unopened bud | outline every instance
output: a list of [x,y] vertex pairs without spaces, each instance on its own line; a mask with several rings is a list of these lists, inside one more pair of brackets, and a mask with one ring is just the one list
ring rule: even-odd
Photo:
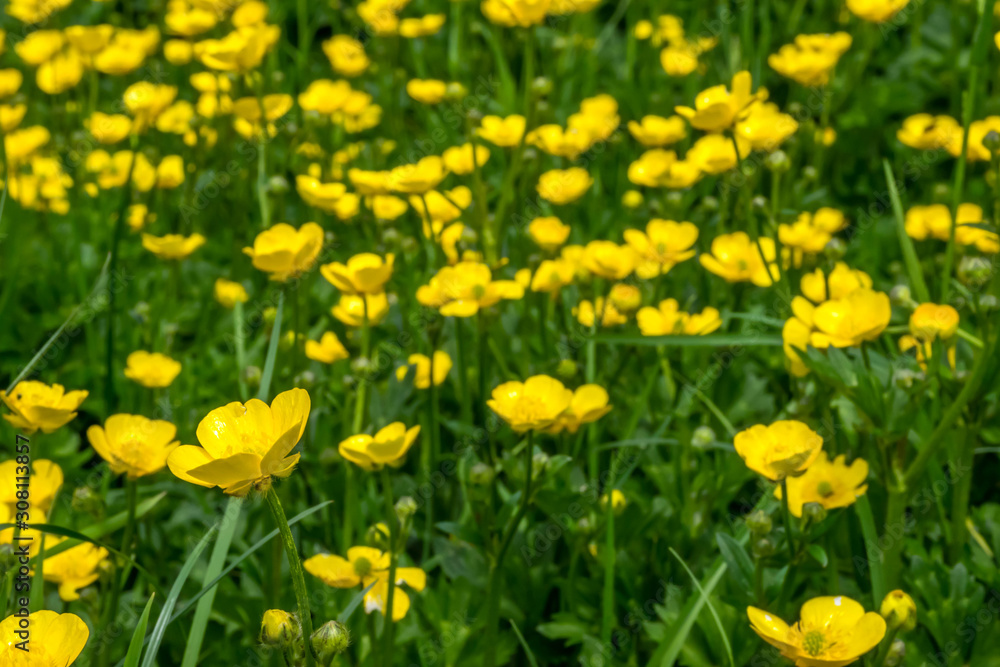
[[260,640],[263,644],[271,646],[288,646],[297,641],[301,633],[298,621],[294,615],[279,609],[270,609],[265,612],[262,620]]
[[698,448],[703,448],[712,444],[716,439],[716,435],[713,429],[706,425],[702,425],[693,430],[691,442],[692,446]]
[[762,510],[756,510],[746,517],[745,522],[747,526],[755,536],[764,536],[771,532],[773,524],[770,516]]
[[886,621],[889,630],[897,629],[902,632],[912,631],[916,626],[917,620],[917,609],[913,598],[901,590],[894,590],[885,597],[880,606],[880,613]]
[[346,627],[337,621],[328,621],[313,632],[311,639],[312,646],[318,660],[323,664],[329,664],[334,657],[344,652],[350,644],[350,636]]

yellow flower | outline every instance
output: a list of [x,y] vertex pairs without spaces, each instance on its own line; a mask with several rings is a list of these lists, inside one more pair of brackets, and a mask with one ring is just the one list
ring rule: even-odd
[[[710,174],[717,175],[736,168],[738,164],[737,152],[732,139],[722,134],[707,134],[696,141],[685,156],[686,160],[697,167],[700,171]],[[740,153],[739,158],[745,158],[750,154],[751,145],[741,132],[737,137],[736,144],[739,148]]]
[[311,340],[307,340],[304,347],[305,354],[307,358],[327,364],[331,364],[337,361],[349,358],[349,354],[335,333],[327,331],[323,334],[319,342]]
[[899,141],[905,145],[914,148],[924,150],[937,150],[953,144],[956,136],[961,136],[962,129],[958,121],[948,115],[939,115],[935,116],[925,113],[918,113],[905,119],[896,134]]
[[592,328],[598,315],[601,319],[601,327],[610,327],[625,324],[629,319],[619,311],[613,303],[603,297],[597,297],[593,302],[586,300],[581,300],[572,310],[573,315],[582,326]]
[[[627,505],[627,500],[623,492],[618,489],[612,489],[610,493],[611,506],[613,513],[617,516],[621,515]],[[601,512],[606,514],[608,505],[608,494],[606,493],[601,496],[600,503]]]
[[572,434],[576,433],[582,425],[591,423],[596,421],[611,411],[612,407],[609,403],[609,397],[607,391],[601,386],[594,384],[585,384],[575,390],[569,405],[546,432],[557,434],[565,430]]
[[161,189],[173,189],[184,183],[185,178],[185,169],[183,158],[178,155],[168,155],[163,158],[156,169],[157,187]]
[[[470,189],[464,186],[459,186],[451,190],[443,192],[432,190],[423,195],[411,195],[409,199],[410,205],[421,217],[424,235],[429,238],[439,237],[444,224],[459,219],[464,209],[468,208],[472,201],[472,194]],[[432,224],[428,225],[428,214]]]
[[816,307],[812,315],[812,323],[817,331],[811,336],[811,344],[816,348],[859,346],[862,342],[876,340],[888,324],[891,317],[891,309],[889,297],[884,293],[865,288],[860,288],[841,298],[828,300]]
[[640,278],[647,279],[666,274],[677,264],[694,256],[695,252],[693,248],[699,233],[698,228],[690,222],[676,222],[671,220],[653,219],[647,224],[645,233],[634,229],[629,229],[624,232],[625,241],[634,251],[637,256],[636,273]]
[[166,460],[170,470],[181,479],[205,487],[221,487],[227,495],[245,496],[251,489],[265,491],[270,487],[272,476],[288,477],[299,460],[300,454],[289,455],[301,438],[307,425],[310,409],[310,397],[304,389],[294,389],[278,394],[270,406],[255,398],[244,404],[234,402],[211,411],[200,423],[195,434],[203,447],[183,445],[174,450]]
[[374,436],[367,434],[358,434],[344,440],[337,446],[342,457],[368,471],[380,470],[386,465],[397,468],[402,466],[405,461],[405,456],[416,440],[420,432],[419,424],[408,429],[402,422],[394,422],[378,431]]
[[51,60],[63,47],[65,43],[65,36],[59,30],[39,30],[29,33],[20,41],[14,45],[14,50],[24,63],[30,66],[37,67]]
[[[985,146],[983,142],[987,134],[992,131],[1000,132],[1000,116],[990,116],[985,119],[974,121],[970,124],[968,142],[966,154],[969,161],[990,161],[994,155],[993,151]],[[963,133],[960,129],[951,135],[951,140],[946,147],[950,154],[957,158],[961,154]]]
[[338,73],[344,76],[353,77],[360,75],[369,67],[370,61],[365,53],[364,45],[349,35],[335,35],[322,43],[322,48],[329,60],[332,68]]
[[387,295],[383,293],[360,295],[342,294],[338,304],[331,309],[332,315],[346,326],[361,327],[366,316],[370,325],[375,326],[381,322],[388,312],[389,307]]
[[871,22],[880,23],[890,20],[902,9],[907,6],[910,0],[847,0],[846,5],[849,11],[860,18]]
[[879,613],[885,620],[889,629],[898,629],[904,632],[912,631],[916,627],[917,619],[917,607],[911,596],[901,590],[894,590],[886,595],[881,604]]
[[618,283],[613,286],[609,293],[609,301],[615,308],[624,313],[630,313],[638,309],[642,302],[642,293],[636,286],[623,283]]
[[[340,588],[350,588],[361,585],[364,589],[374,584],[365,596],[364,603],[367,614],[377,610],[384,613],[388,591],[388,576],[390,564],[390,557],[388,553],[369,547],[353,547],[348,550],[346,559],[335,555],[316,555],[303,562],[305,569],[331,587]],[[395,622],[404,618],[410,606],[409,598],[405,590],[398,587],[402,584],[419,592],[426,587],[426,574],[418,567],[397,567],[396,572],[396,583],[397,587],[394,591],[392,617]]]
[[432,105],[440,103],[444,99],[447,89],[447,84],[443,81],[430,79],[426,80],[418,79],[412,79],[406,85],[407,94],[416,101],[428,105]]
[[267,53],[276,43],[280,36],[280,27],[264,24],[234,30],[220,39],[209,39],[198,42],[194,45],[194,54],[205,66],[216,71],[245,73],[258,67]]
[[701,179],[703,173],[701,167],[689,160],[678,161],[675,151],[667,151],[660,149],[653,149],[643,153],[638,160],[631,163],[628,169],[628,178],[633,184],[649,187],[665,187],[673,189],[681,189],[689,187]]
[[23,75],[18,69],[6,69],[0,70],[0,98],[6,98],[18,91],[23,81]]
[[[789,370],[795,377],[804,377],[809,373],[809,369],[804,363],[797,352],[806,350],[807,346],[811,343],[812,327],[811,319],[807,322],[800,319],[796,316],[792,316],[785,321],[782,331],[783,349],[789,364]],[[795,311],[795,307],[801,297],[796,297],[793,301],[793,312]],[[811,316],[811,307],[809,311]]]
[[429,14],[418,18],[406,18],[400,21],[399,30],[400,36],[407,38],[415,38],[433,35],[439,31],[446,21],[446,14]]
[[415,164],[402,165],[391,170],[388,177],[390,189],[396,192],[411,194],[422,194],[434,189],[444,178],[447,174],[442,158],[437,156],[429,156],[421,159]]
[[374,294],[384,292],[385,285],[392,276],[394,260],[394,256],[391,252],[383,258],[373,253],[360,253],[350,258],[346,264],[335,262],[320,266],[320,271],[323,277],[344,294]]
[[427,285],[420,286],[416,293],[417,301],[425,306],[438,309],[443,316],[470,317],[478,313],[480,309],[494,305],[503,299],[520,299],[523,295],[523,287],[514,281],[506,280],[493,280],[491,270],[486,264],[472,261],[463,261],[451,266],[443,267],[432,277]]
[[[763,102],[754,102],[746,111],[744,116],[736,123],[736,137],[746,141],[752,149],[768,152],[775,150],[789,137],[798,130],[798,122],[790,115],[781,113],[776,104]],[[740,151],[742,155],[744,150],[741,144]]]
[[837,299],[842,298],[859,288],[871,288],[873,283],[869,275],[862,271],[850,268],[845,262],[837,262],[833,270],[827,277],[819,267],[814,272],[803,275],[800,284],[801,293],[814,303],[818,304],[828,299]]
[[640,122],[632,121],[628,122],[628,128],[633,137],[645,147],[661,147],[675,143],[685,138],[688,132],[682,116],[673,116],[668,118],[652,115],[645,115]]
[[885,635],[886,623],[880,615],[874,612],[865,612],[861,604],[845,596],[826,596],[811,599],[802,606],[799,621],[791,626],[772,614],[754,607],[747,607],[747,613],[753,630],[763,639],[778,649],[784,657],[794,661],[798,667],[843,667],[856,661],[863,655],[877,646]]
[[572,263],[562,259],[556,259],[542,261],[530,279],[529,285],[532,292],[541,292],[554,293],[563,287],[572,283],[576,274],[575,268]]
[[512,115],[505,117],[488,115],[482,118],[480,126],[477,131],[478,136],[499,147],[513,147],[520,144],[525,131],[526,123],[525,117],[520,115]]
[[131,131],[132,123],[130,118],[122,114],[104,114],[96,111],[84,122],[85,126],[91,134],[99,143],[108,145],[120,142],[128,136]]
[[89,394],[86,390],[78,390],[67,393],[61,384],[47,385],[39,381],[20,381],[9,393],[0,389],[0,399],[14,413],[3,417],[15,427],[30,435],[40,429],[44,433],[52,433],[78,416],[76,411]]
[[296,190],[306,204],[317,207],[325,212],[333,212],[336,208],[339,201],[346,193],[346,186],[342,183],[337,182],[323,183],[316,178],[306,175],[298,175],[296,179]]
[[792,79],[805,86],[825,86],[829,81],[829,76],[841,57],[852,45],[852,36],[844,31],[831,34],[796,35],[794,43],[782,46],[778,52],[767,57],[769,66],[782,75]]
[[584,130],[570,128],[564,129],[556,124],[547,124],[538,127],[528,133],[525,139],[525,143],[538,148],[549,155],[565,157],[573,161],[582,153],[592,146],[594,138],[590,133]]
[[[396,369],[397,380],[403,381],[412,368],[413,376],[413,385],[419,389],[426,389],[430,387],[431,371],[431,359],[424,354],[411,354],[407,360],[407,365],[401,366]],[[442,350],[435,350],[433,357],[433,386],[439,386],[444,383],[453,365],[450,356]]]
[[528,234],[537,245],[547,252],[555,252],[565,243],[569,236],[571,230],[570,226],[563,223],[557,216],[534,218],[528,226]]
[[152,353],[144,351],[135,351],[127,357],[124,373],[127,378],[147,388],[164,388],[169,386],[181,371],[182,367],[180,363],[161,353]]
[[564,170],[560,169],[549,170],[540,176],[536,189],[540,197],[556,205],[564,205],[577,200],[584,195],[594,182],[587,170],[580,167],[572,167]]
[[747,467],[773,481],[781,481],[787,477],[802,473],[814,462],[822,451],[823,441],[822,437],[800,421],[790,420],[781,420],[768,425],[756,425],[737,434],[733,440],[736,451],[744,461]]
[[171,64],[177,66],[182,66],[188,64],[192,59],[194,55],[194,48],[192,43],[188,41],[180,39],[173,39],[165,42],[164,47],[164,58]]
[[157,237],[147,233],[142,235],[142,244],[144,248],[162,259],[171,260],[183,260],[206,242],[205,237],[197,233],[187,237],[179,234],[168,234],[162,237]]
[[278,223],[257,235],[252,247],[243,248],[243,252],[251,258],[254,267],[269,274],[271,280],[284,282],[311,269],[319,254],[323,244],[324,234],[322,228],[314,222],[306,222],[298,230],[286,223]]
[[128,87],[123,96],[124,105],[133,118],[132,132],[141,133],[156,121],[159,115],[172,104],[177,94],[177,87],[155,84],[145,81],[140,81]]
[[0,129],[5,133],[11,132],[19,126],[27,111],[27,104],[18,104],[16,105],[0,105]]
[[207,9],[194,6],[189,6],[185,3],[170,3],[164,21],[169,32],[186,37],[190,37],[201,34],[210,30],[217,24],[218,19],[215,13]]
[[919,305],[910,316],[909,323],[910,330],[914,337],[924,342],[932,342],[938,338],[947,339],[955,335],[959,324],[959,315],[956,309],[949,305],[939,305],[931,303],[925,303]]
[[219,278],[214,285],[214,295],[216,300],[223,306],[230,309],[234,308],[236,302],[243,303],[247,302],[249,297],[243,285],[237,282]]
[[4,137],[6,156],[9,161],[14,164],[21,163],[34,154],[38,149],[47,144],[51,137],[49,132],[44,126],[32,126],[27,128],[14,131]]
[[574,393],[557,380],[545,375],[537,375],[529,378],[524,382],[513,381],[500,384],[492,392],[492,398],[487,401],[487,405],[515,431],[520,433],[532,430],[540,430],[550,427],[572,403]]
[[529,27],[543,23],[552,3],[552,0],[483,0],[481,4],[481,10],[484,16],[492,23],[507,27]]
[[294,615],[280,609],[270,609],[265,611],[262,618],[260,639],[263,644],[271,646],[289,646],[300,638],[301,630],[298,620]]
[[465,175],[473,172],[477,165],[480,169],[486,164],[490,156],[490,152],[487,147],[470,143],[448,148],[443,152],[442,157],[446,169],[457,175]]
[[623,206],[629,209],[636,209],[644,203],[644,198],[641,192],[634,190],[629,190],[624,193],[621,200]]
[[[31,462],[30,489],[30,501],[33,507],[38,508],[43,514],[47,515],[64,480],[64,476],[61,467],[57,464],[51,461],[43,459],[36,459]],[[16,505],[19,499],[18,494],[17,477],[24,477],[23,464],[19,464],[14,458],[0,464],[0,481],[3,485],[0,489],[0,503],[6,505],[13,515],[16,510]],[[21,473],[17,470],[22,467]]]
[[778,269],[775,260],[775,245],[773,239],[762,237],[758,239],[759,245],[753,242],[745,232],[735,232],[718,236],[712,241],[710,254],[700,254],[699,260],[704,268],[730,282],[743,282],[748,281],[762,287],[770,286],[778,277]]
[[690,314],[679,310],[679,304],[675,299],[670,298],[660,302],[657,308],[649,307],[642,308],[637,314],[637,321],[642,335],[647,336],[682,335],[706,335],[719,329],[722,323],[719,311],[712,307],[707,307],[699,314]]
[[166,464],[168,456],[178,447],[179,442],[175,440],[176,426],[164,420],[150,420],[143,416],[124,414],[117,414],[108,418],[103,428],[98,425],[91,426],[87,432],[88,440],[100,456],[109,463],[114,474],[126,473],[131,480],[155,473],[162,469]]
[[[43,563],[43,576],[45,580],[57,584],[60,597],[65,603],[79,599],[79,590],[98,580],[102,566],[109,554],[108,550],[90,543],[83,543],[54,556],[47,557]],[[63,542],[65,538],[47,541],[47,546],[51,547]]]
[[[788,491],[788,504],[790,513],[796,517],[802,517],[803,507],[806,503],[817,503],[826,509],[842,508],[853,504],[857,498],[866,493],[869,468],[868,463],[862,459],[856,459],[848,466],[844,455],[837,456],[831,463],[826,452],[821,453],[802,475],[789,477],[786,482]],[[779,485],[774,492],[775,498],[782,499],[782,491]]]
[[592,274],[606,279],[621,280],[630,275],[635,268],[639,257],[630,245],[618,245],[612,241],[602,240],[593,240],[586,245],[582,261],[585,268]]
[[709,132],[718,132],[731,128],[754,100],[766,98],[767,94],[763,89],[755,94],[751,93],[752,80],[749,71],[741,71],[734,75],[731,85],[731,90],[724,85],[715,86],[702,91],[695,99],[695,108],[680,106],[675,107],[675,112],[689,121],[694,128]]
[[[0,622],[0,635],[9,638],[3,645],[0,657],[6,664],[32,667],[67,666],[71,665],[81,653],[87,642],[90,632],[85,622],[73,613],[60,614],[47,610],[39,610],[29,615],[27,619],[13,615]],[[30,637],[30,653],[24,652],[12,645],[21,640],[17,636],[18,631],[27,632]],[[21,624],[27,620],[27,629]],[[47,558],[42,568],[49,563]],[[12,7],[8,6],[8,14]]]

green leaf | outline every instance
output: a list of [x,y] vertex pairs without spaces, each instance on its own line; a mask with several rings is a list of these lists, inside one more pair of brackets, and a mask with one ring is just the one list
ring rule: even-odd
[[[874,604],[879,604],[884,598],[887,592],[886,578],[883,567],[883,552],[875,546],[879,544],[877,529],[867,494],[862,494],[855,503],[854,507],[860,521],[864,540],[866,557],[862,560],[869,570]],[[863,564],[858,562],[861,557],[855,557],[856,566]]]
[[124,660],[124,667],[135,667],[138,665],[144,643],[144,638],[153,601],[155,597],[155,592],[149,599],[146,605],[132,636],[127,653]]
[[678,627],[667,635],[670,639],[670,643],[662,642],[649,664],[660,667],[673,667],[702,608],[708,601],[708,597],[722,578],[728,568],[725,562],[719,562],[703,587],[698,583],[698,593],[691,598],[682,612],[683,618]]
[[828,565],[828,557],[824,548],[817,544],[810,544],[807,548],[808,553],[825,569]]
[[783,342],[781,336],[767,335],[727,334],[696,336],[678,335],[656,336],[644,336],[640,334],[600,334],[591,339],[597,342],[612,345],[657,346],[668,347],[704,347],[708,348],[723,347],[770,347],[781,346]]
[[284,298],[284,292],[280,292],[267,353],[261,376],[261,380],[257,397],[259,400],[267,401],[273,374],[280,336]]
[[529,663],[531,667],[538,667],[538,664],[531,650],[513,619],[510,620],[511,625],[527,657]]
[[725,629],[722,625],[721,620],[714,606],[709,599],[709,594],[705,592],[700,583],[695,576],[686,563],[674,549],[670,547],[669,551],[677,559],[688,574],[701,596],[701,598],[708,607],[712,615],[723,642],[726,653],[731,667],[735,667],[735,663],[732,652],[731,646]]
[[351,601],[341,612],[337,617],[337,621],[343,624],[347,622],[351,616],[361,603],[368,592],[376,585],[377,581],[372,581],[370,584],[354,597]]
[[905,222],[903,210],[896,184],[896,180],[891,165],[887,159],[883,159],[883,165],[887,182],[895,220],[897,236],[902,252],[907,272],[916,297],[919,302],[926,302],[930,301],[929,291],[925,282],[913,243],[905,229]]
[[716,540],[731,576],[742,590],[752,595],[753,591],[754,569],[753,563],[743,547],[730,535],[721,532],[716,534]]

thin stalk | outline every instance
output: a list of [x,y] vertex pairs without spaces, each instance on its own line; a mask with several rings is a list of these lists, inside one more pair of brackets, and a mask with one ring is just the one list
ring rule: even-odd
[[616,562],[615,541],[615,519],[613,501],[614,482],[617,476],[617,456],[613,456],[611,460],[609,483],[605,488],[604,493],[606,497],[605,552],[603,561],[604,567],[604,578],[603,583],[601,637],[603,646],[610,646],[614,612],[614,575]]
[[243,303],[238,300],[234,303],[233,314],[234,336],[234,343],[237,372],[237,378],[240,400],[245,401],[249,398],[245,374],[246,363],[245,344],[243,333]]
[[390,557],[386,602],[384,613],[385,624],[382,641],[383,645],[383,662],[387,667],[391,667],[392,663],[394,626],[393,609],[396,580],[397,559],[396,552],[396,542],[398,538],[399,528],[395,511],[390,474],[387,468],[383,467],[381,471],[381,479],[386,506],[387,520],[389,531],[389,559]]
[[955,480],[952,493],[951,530],[949,550],[949,563],[956,564],[960,562],[966,541],[968,532],[965,525],[968,514],[972,480],[972,475],[975,440],[968,431],[962,430],[954,435],[960,461],[955,470],[961,471],[961,475]]
[[281,536],[283,546],[289,562],[289,567],[298,607],[298,613],[305,645],[305,667],[311,667],[314,663],[311,641],[313,629],[308,592],[305,582],[303,567],[285,513],[273,485],[266,494],[268,505]]
[[785,530],[785,534],[789,560],[789,567],[791,568],[795,559],[795,553],[792,523],[789,509],[787,485],[787,479],[783,478],[780,483],[782,494],[781,502],[782,510],[782,519]]
[[[353,522],[353,514],[355,510],[354,475],[354,466],[346,466],[345,471],[343,533],[343,547],[346,551],[352,544]],[[361,433],[364,425],[369,381],[369,377],[363,376],[357,379],[357,387],[351,434],[356,435]],[[362,335],[361,352],[362,358],[368,360],[370,353],[370,327],[368,313],[367,297],[362,296],[364,307],[362,326]]]
[[471,398],[469,391],[468,373],[471,369],[467,361],[467,353],[465,347],[465,335],[462,317],[454,317],[456,343],[458,388],[460,394],[461,414],[463,422],[467,424],[473,424]]

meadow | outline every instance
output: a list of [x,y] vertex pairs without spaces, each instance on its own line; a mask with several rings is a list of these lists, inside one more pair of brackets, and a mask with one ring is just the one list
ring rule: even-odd
[[0,444],[0,667],[401,666],[1000,666],[1000,528],[998,387],[1000,324],[1000,24],[993,0],[135,0],[6,0],[0,20]]

